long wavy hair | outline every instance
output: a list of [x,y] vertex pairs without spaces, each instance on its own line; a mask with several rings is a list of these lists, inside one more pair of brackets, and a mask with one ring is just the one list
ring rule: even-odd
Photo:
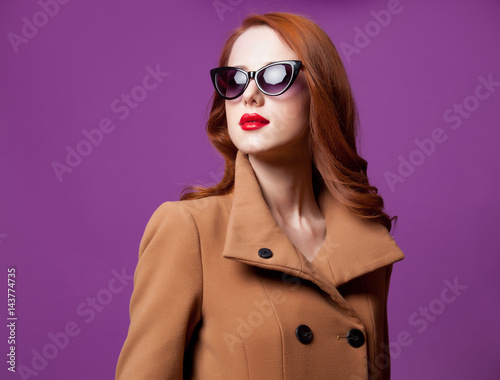
[[[384,203],[376,187],[370,185],[367,176],[367,161],[358,154],[356,143],[359,119],[355,103],[345,70],[337,50],[328,36],[317,24],[307,18],[295,14],[275,12],[262,15],[251,15],[244,19],[241,26],[233,31],[224,45],[219,62],[219,66],[226,66],[234,43],[239,36],[251,27],[264,26],[272,28],[295,53],[303,63],[304,71],[310,93],[309,147],[312,154],[313,178],[313,187],[316,195],[322,186],[327,186],[334,196],[359,216],[382,223],[390,232],[392,219],[383,211]],[[206,126],[206,130],[210,142],[225,159],[224,175],[218,184],[208,187],[189,185],[182,190],[180,200],[198,199],[213,195],[223,195],[232,191],[234,186],[236,147],[232,142],[228,132],[225,109],[225,100],[214,91],[211,110]]]

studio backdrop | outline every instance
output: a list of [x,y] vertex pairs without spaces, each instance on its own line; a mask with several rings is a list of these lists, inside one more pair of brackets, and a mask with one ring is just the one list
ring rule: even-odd
[[[394,266],[389,297],[390,352],[394,379],[497,379],[499,370],[498,293],[499,165],[500,37],[500,1],[430,0],[271,1],[265,0],[148,1],[0,0],[0,246],[1,322],[0,335],[0,379],[111,379],[129,324],[128,310],[140,240],[149,217],[162,202],[178,200],[182,188],[190,184],[215,184],[223,174],[223,161],[209,143],[204,130],[213,91],[208,70],[218,65],[218,55],[227,36],[247,14],[283,11],[309,16],[328,33],[344,61],[360,112],[360,153],[368,162],[368,176],[384,198],[388,214],[400,217],[392,234],[407,258]],[[375,366],[383,366],[387,357],[380,356]]]

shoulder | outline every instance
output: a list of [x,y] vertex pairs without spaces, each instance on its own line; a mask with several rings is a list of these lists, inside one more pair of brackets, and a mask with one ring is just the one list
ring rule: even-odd
[[217,214],[223,211],[229,211],[231,206],[232,193],[229,194],[214,196],[190,200],[174,201],[166,201],[161,204],[157,208],[152,215],[149,222],[156,225],[167,222],[173,218],[180,219],[180,221],[186,221],[189,219],[197,219],[206,214]]
[[154,213],[152,218],[161,220],[174,215],[178,217],[182,217],[181,221],[190,218],[197,222],[202,222],[208,219],[221,217],[226,214],[228,214],[231,208],[233,192],[223,195],[215,195],[197,199],[177,201],[167,201],[161,204]]
[[230,193],[222,195],[214,195],[202,198],[196,199],[171,202],[169,203],[175,203],[182,208],[188,212],[197,220],[199,220],[207,215],[212,216],[220,216],[225,213],[230,211],[231,206],[233,193]]
[[154,212],[147,223],[141,244],[140,253],[154,238],[170,236],[176,236],[178,240],[194,234],[199,235],[199,229],[205,229],[207,225],[212,227],[216,225],[220,222],[224,223],[227,219],[231,207],[232,197],[232,193],[213,196],[198,199],[177,201],[167,201],[162,203]]

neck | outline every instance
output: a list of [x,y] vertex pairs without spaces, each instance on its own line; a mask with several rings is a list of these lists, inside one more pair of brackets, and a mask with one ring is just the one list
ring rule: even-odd
[[248,154],[249,161],[255,173],[262,191],[263,196],[271,212],[280,226],[285,226],[295,224],[303,218],[314,218],[321,217],[321,213],[317,202],[314,195],[312,179],[312,160],[310,154],[306,151],[295,151],[292,157],[267,157],[263,155]]

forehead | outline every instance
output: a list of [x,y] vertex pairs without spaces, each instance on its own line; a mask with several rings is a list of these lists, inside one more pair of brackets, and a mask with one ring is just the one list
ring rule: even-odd
[[234,43],[228,62],[227,66],[238,66],[248,70],[256,70],[265,65],[271,62],[286,60],[297,60],[298,58],[294,51],[280,39],[274,30],[266,26],[253,27],[244,32]]

